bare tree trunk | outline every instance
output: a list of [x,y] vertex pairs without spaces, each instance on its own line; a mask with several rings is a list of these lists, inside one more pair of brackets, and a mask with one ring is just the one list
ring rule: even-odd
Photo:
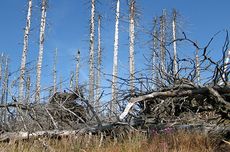
[[27,78],[26,83],[26,102],[29,103],[30,103],[30,97],[31,85],[31,81],[30,76],[31,75],[27,74],[27,76],[26,80]]
[[110,116],[115,110],[116,112],[116,108],[115,104],[117,103],[115,103],[117,99],[117,83],[118,67],[118,51],[119,35],[119,26],[120,10],[120,0],[117,0],[116,10],[116,14],[115,29],[114,47],[114,51],[113,64],[113,69],[112,86],[112,100],[110,104]]
[[200,50],[196,49],[196,70],[195,68],[196,72],[197,84],[198,85],[200,85],[200,68],[199,55],[199,51]]
[[73,92],[74,90],[73,86],[74,78],[74,73],[75,72],[71,71],[70,76],[70,83],[69,87]]
[[94,35],[95,29],[94,25],[95,15],[95,0],[91,0],[91,12],[90,29],[90,57],[89,61],[90,65],[89,70],[89,100],[92,105],[94,105],[94,82],[95,84],[94,79],[95,79],[94,76]]
[[160,33],[161,48],[160,58],[161,62],[161,72],[163,72],[163,76],[166,72],[166,58],[165,43],[166,35],[165,33],[166,29],[165,25],[166,27],[166,10],[163,10],[163,14],[160,19],[160,29],[161,33],[160,31],[161,35]]
[[56,81],[57,83],[57,68],[56,70],[57,62],[57,51],[58,51],[56,47],[54,54],[54,59],[53,72],[53,94],[55,94],[57,90]]
[[229,49],[226,56],[225,55],[224,68],[223,76],[224,80],[228,81],[227,72],[230,62],[230,49]]
[[35,101],[36,103],[40,102],[41,85],[41,75],[42,61],[43,57],[44,43],[44,36],[45,32],[46,18],[47,4],[47,0],[42,0],[42,13],[41,18],[40,33],[39,50],[39,54],[37,63],[37,67],[36,84],[36,88]]
[[[4,78],[2,88],[2,95],[1,104],[4,104],[2,105],[6,104],[8,97],[8,90],[9,76],[8,61],[8,57],[5,57],[4,64],[5,64],[4,67],[5,65],[4,74]],[[3,109],[2,112],[1,117],[2,115],[2,120],[5,121],[6,119],[6,112],[5,110],[7,109]]]
[[178,77],[178,72],[177,57],[177,50],[176,35],[176,23],[177,13],[175,9],[173,11],[173,19],[172,23],[173,35],[173,48],[174,52],[173,57],[173,73],[174,77]]
[[79,75],[80,61],[80,50],[77,51],[76,59],[77,63],[76,64],[76,88],[79,88]]
[[100,105],[100,101],[99,100],[101,91],[100,93],[100,86],[101,80],[100,82],[101,76],[100,78],[101,74],[100,76],[101,70],[101,65],[102,59],[101,55],[102,57],[101,53],[102,54],[101,50],[102,52],[101,47],[101,17],[102,16],[98,15],[98,45],[97,60],[97,72],[96,87],[96,100],[95,107],[97,107],[96,110],[98,113],[100,109],[99,110]]
[[26,25],[24,33],[23,49],[22,53],[21,64],[20,70],[19,87],[19,102],[21,103],[23,101],[24,95],[24,85],[25,77],[26,63],[26,59],[28,48],[28,41],[30,29],[31,20],[32,8],[32,0],[28,0],[28,9],[27,16]]
[[129,62],[130,66],[130,89],[131,93],[134,93],[135,88],[134,87],[134,78],[135,80],[134,75],[135,70],[134,63],[134,49],[135,41],[134,43],[135,37],[135,30],[134,32],[135,22],[134,20],[135,16],[135,0],[131,0],[130,7],[130,18],[129,33],[129,37],[130,41],[129,44],[130,58]]
[[158,72],[157,68],[159,68],[158,65],[159,65],[158,60],[158,41],[157,36],[158,38],[157,25],[157,17],[155,17],[153,23],[153,45],[152,60],[152,79],[154,83],[153,86],[154,87],[156,88],[154,89],[158,89],[156,87],[157,85],[154,86],[155,83],[157,83],[158,79],[159,79],[158,76]]

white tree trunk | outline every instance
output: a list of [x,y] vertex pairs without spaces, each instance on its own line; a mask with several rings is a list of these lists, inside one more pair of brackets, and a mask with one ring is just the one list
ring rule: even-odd
[[74,73],[75,72],[71,71],[70,76],[70,82],[69,86],[70,90],[75,91],[73,87],[74,77]]
[[[230,62],[230,48],[227,52],[227,54],[225,56],[224,63],[224,67],[222,75],[222,77],[224,81],[228,81],[228,79],[227,75],[228,69]],[[224,83],[222,80],[218,83],[221,85]]]
[[57,90],[56,81],[57,83],[57,68],[56,70],[57,62],[57,51],[58,51],[56,47],[54,54],[54,58],[53,69],[53,94],[55,94]]
[[98,45],[97,60],[97,72],[96,87],[96,101],[95,105],[97,112],[101,109],[99,109],[100,105],[100,101],[99,100],[101,91],[100,93],[100,86],[101,80],[100,82],[101,77],[100,72],[101,74],[101,65],[102,59],[101,55],[102,57],[101,53],[102,54],[101,50],[102,52],[101,47],[101,17],[99,14],[98,19]]
[[44,43],[45,26],[46,24],[46,14],[47,4],[47,0],[42,0],[42,13],[41,18],[40,33],[39,50],[39,52],[37,64],[37,68],[36,83],[36,87],[35,102],[40,102],[41,85],[41,75],[42,61],[43,57]]
[[[2,83],[2,95],[1,104],[6,104],[6,103],[8,99],[8,91],[9,75],[9,59],[6,55],[3,61],[4,61],[4,67],[5,65],[4,70],[4,79]],[[2,119],[4,122],[6,119],[6,109],[2,109],[2,115],[1,113]]]
[[80,61],[80,50],[77,51],[76,60],[76,77],[75,75],[76,79],[76,89],[79,89],[79,75]]
[[135,41],[134,43],[135,37],[135,30],[134,32],[135,22],[134,20],[135,16],[135,0],[131,0],[130,7],[130,18],[129,33],[129,37],[130,41],[129,44],[130,58],[129,62],[130,66],[130,89],[131,93],[134,93],[134,78],[135,80],[134,73],[135,69],[134,64],[134,49]]
[[165,41],[166,35],[165,37],[166,33],[165,35],[166,29],[166,10],[163,10],[163,15],[161,16],[160,27],[161,31],[160,29],[161,33],[160,37],[161,45],[161,51],[160,55],[161,65],[161,72],[163,72],[162,76],[164,76],[164,75],[166,72],[166,56],[165,45]]
[[174,51],[173,56],[174,54],[173,59],[173,71],[174,77],[178,77],[178,72],[177,57],[177,50],[176,35],[176,20],[177,14],[176,10],[173,10],[173,19],[172,23],[173,35],[173,49]]
[[118,67],[118,51],[119,35],[119,26],[120,10],[120,0],[117,0],[116,10],[116,14],[115,29],[114,47],[114,52],[113,63],[113,67],[112,84],[112,99],[110,105],[110,111],[111,111],[110,115],[114,112],[116,111],[116,107],[115,104],[117,103],[115,103],[117,99],[117,83]]
[[90,28],[90,57],[89,61],[90,65],[89,70],[89,100],[92,105],[94,105],[94,82],[95,84],[94,79],[95,79],[94,76],[94,35],[95,29],[94,25],[95,15],[95,0],[91,0],[91,11]]
[[26,102],[27,104],[31,102],[29,102],[30,100],[30,95],[31,85],[31,81],[29,73],[27,73],[26,84]]
[[152,79],[154,83],[153,86],[153,88],[157,89],[155,83],[157,83],[158,79],[158,72],[157,68],[160,68],[157,66],[159,66],[157,54],[158,54],[158,38],[157,40],[158,35],[157,28],[157,17],[155,17],[153,23],[153,45],[152,60]]
[[19,102],[22,103],[24,96],[24,85],[25,77],[26,63],[26,59],[28,48],[28,41],[30,29],[31,20],[32,8],[32,0],[28,0],[28,10],[27,14],[26,25],[24,33],[23,49],[22,53],[21,64],[20,70],[19,87]]

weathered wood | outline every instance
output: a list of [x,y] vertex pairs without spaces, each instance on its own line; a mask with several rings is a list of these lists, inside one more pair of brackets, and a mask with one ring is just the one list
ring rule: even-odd
[[[210,100],[209,103],[215,107],[216,107],[217,112],[222,112],[224,111],[220,111],[219,107],[224,107],[225,111],[226,109],[227,117],[230,117],[228,113],[230,110],[230,103],[225,100],[216,90],[211,87],[203,87],[201,88],[195,88],[191,89],[187,88],[187,90],[185,90],[178,88],[175,90],[172,89],[172,90],[157,92],[153,92],[145,95],[141,95],[136,97],[132,97],[129,101],[123,113],[119,116],[120,120],[124,119],[124,118],[128,113],[132,106],[138,102],[141,102],[146,101],[151,102],[151,100],[149,99],[161,98],[178,97],[192,96],[197,95],[205,96],[210,96],[214,98],[211,102]],[[223,88],[224,92],[229,92],[230,90],[229,88]]]

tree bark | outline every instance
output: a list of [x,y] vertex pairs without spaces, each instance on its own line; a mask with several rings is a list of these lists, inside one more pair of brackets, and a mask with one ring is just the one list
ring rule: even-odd
[[177,50],[176,35],[176,23],[177,13],[175,9],[173,11],[173,19],[172,23],[173,35],[173,51],[174,49],[173,56],[173,71],[174,77],[178,77],[178,72],[177,57]]
[[157,85],[155,84],[158,83],[159,77],[158,73],[159,65],[159,61],[158,63],[159,58],[157,54],[159,54],[158,49],[158,41],[157,36],[158,38],[157,25],[157,17],[155,17],[153,23],[153,45],[152,60],[152,78],[153,82],[154,82],[155,79],[156,83],[155,83],[153,83],[153,88],[154,90],[154,88],[157,89]]
[[77,51],[76,60],[76,77],[75,75],[76,79],[76,88],[79,88],[79,75],[80,61],[80,50]]
[[161,50],[160,54],[161,72],[163,72],[162,76],[163,75],[164,76],[166,72],[166,53],[165,49],[166,33],[166,11],[164,8],[163,13],[160,19],[160,37],[161,45],[160,43]]
[[27,14],[26,25],[24,33],[24,37],[23,46],[21,62],[20,72],[19,85],[19,102],[22,102],[24,98],[24,85],[25,77],[26,63],[26,59],[28,48],[28,42],[30,30],[31,21],[32,7],[32,0],[28,0],[28,9]]
[[37,69],[36,82],[36,86],[35,101],[36,103],[40,102],[41,85],[41,72],[43,56],[44,46],[44,38],[45,34],[46,18],[47,4],[47,0],[42,0],[42,11],[41,18],[40,33],[39,50],[39,52],[37,64]]
[[112,99],[110,105],[110,115],[113,115],[111,114],[117,110],[115,110],[116,108],[115,103],[117,99],[117,84],[118,68],[118,52],[119,36],[119,26],[120,10],[120,0],[117,0],[116,8],[116,12],[115,27],[114,45],[114,50],[113,63],[113,67],[112,84]]
[[56,70],[57,62],[57,51],[58,51],[56,47],[54,54],[54,58],[53,69],[53,95],[57,90],[57,85],[56,87],[57,79],[57,68]]
[[200,83],[200,68],[199,55],[199,51],[200,50],[196,49],[196,58],[195,56],[196,60],[196,67],[195,71],[196,69],[196,74],[197,84],[199,87]]
[[101,17],[102,16],[98,15],[98,48],[97,52],[98,50],[97,55],[97,72],[96,87],[96,99],[95,103],[96,111],[99,112],[100,102],[99,98],[100,98],[100,86],[101,80],[100,82],[101,76],[100,78],[101,68],[102,59],[101,55],[102,57],[101,53],[102,54],[101,50],[102,52],[101,47]]
[[134,87],[134,81],[135,77],[134,75],[135,71],[134,58],[134,49],[135,41],[134,43],[135,37],[135,30],[134,32],[135,24],[135,0],[131,0],[130,5],[130,14],[129,18],[130,16],[129,31],[129,40],[130,38],[129,47],[129,51],[130,55],[129,56],[130,72],[130,89],[131,93],[134,93],[135,88]]
[[94,88],[95,84],[94,79],[95,81],[94,75],[95,71],[94,73],[94,36],[95,28],[94,24],[95,16],[95,0],[91,0],[91,11],[90,28],[90,54],[89,65],[90,63],[89,68],[89,99],[90,103],[94,106]]

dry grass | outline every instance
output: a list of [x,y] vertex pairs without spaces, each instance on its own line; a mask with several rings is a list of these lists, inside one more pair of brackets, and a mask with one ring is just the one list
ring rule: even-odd
[[176,132],[178,133],[153,134],[148,140],[145,135],[141,133],[130,134],[126,136],[126,139],[119,140],[117,143],[116,140],[108,138],[109,137],[103,139],[103,143],[100,143],[101,139],[101,136],[91,136],[87,135],[76,138],[50,139],[44,139],[24,141],[5,143],[0,144],[0,151],[5,152],[39,152],[43,151],[58,152],[104,152],[152,152],[212,152],[226,152],[230,151],[230,145],[223,142],[216,137],[208,137],[202,134],[198,133]]

